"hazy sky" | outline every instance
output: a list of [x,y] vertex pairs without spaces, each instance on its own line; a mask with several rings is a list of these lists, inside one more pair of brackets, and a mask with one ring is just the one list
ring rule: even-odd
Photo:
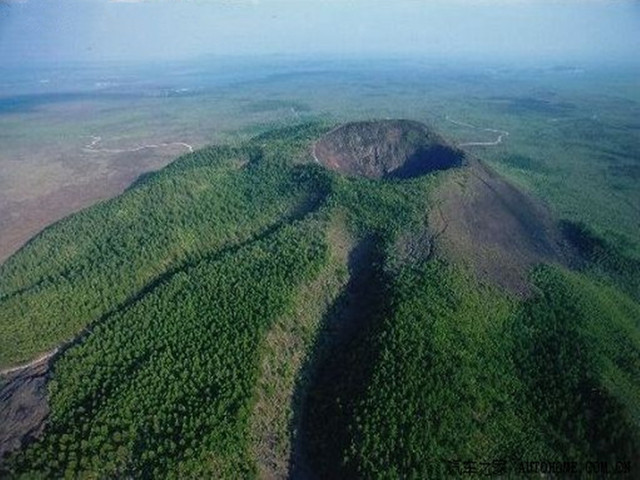
[[618,60],[640,57],[640,1],[605,0],[468,0],[149,0],[145,1],[83,0],[0,0],[0,64],[99,59],[128,61],[182,59],[209,54],[342,54],[346,55],[379,54],[387,55],[406,54],[455,58],[472,56],[476,57],[537,59],[542,58],[565,61],[607,58]]

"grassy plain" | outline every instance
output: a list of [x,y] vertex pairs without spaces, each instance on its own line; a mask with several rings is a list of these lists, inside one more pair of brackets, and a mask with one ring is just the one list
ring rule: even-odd
[[[102,137],[98,148],[127,150],[153,144],[184,142],[196,147],[212,143],[233,143],[274,127],[318,119],[332,123],[365,118],[408,118],[428,122],[455,142],[494,141],[497,134],[481,128],[507,130],[509,134],[500,145],[465,147],[488,161],[503,174],[547,201],[560,217],[586,223],[598,233],[612,239],[636,257],[640,256],[640,193],[638,188],[640,131],[637,116],[640,94],[636,70],[630,67],[588,66],[571,68],[541,65],[520,68],[474,65],[458,67],[421,60],[336,61],[275,60],[209,61],[184,65],[105,68],[81,66],[65,69],[6,73],[0,96],[0,262],[37,232],[67,214],[123,191],[139,174],[162,167],[186,149],[176,144],[120,153],[86,151],[94,135]],[[480,127],[462,127],[448,119]]]

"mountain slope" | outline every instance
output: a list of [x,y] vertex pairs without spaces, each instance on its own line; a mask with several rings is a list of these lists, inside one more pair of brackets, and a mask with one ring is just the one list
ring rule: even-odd
[[540,202],[508,183],[480,160],[472,159],[465,169],[452,172],[435,194],[437,207],[432,212],[429,222],[432,232],[440,232],[437,248],[441,250],[443,255],[470,267],[480,278],[519,294],[527,294],[530,290],[527,274],[533,266],[543,263],[570,265],[576,255],[568,243],[546,207]]
[[[309,476],[337,478],[437,477],[447,475],[447,460],[505,461],[516,475],[519,461],[544,459],[628,461],[640,457],[638,395],[640,391],[640,308],[636,300],[617,287],[615,275],[595,275],[593,264],[539,202],[516,189],[480,161],[452,148],[429,128],[411,121],[361,122],[333,129],[313,124],[269,132],[235,148],[213,147],[182,157],[165,170],[145,178],[122,196],[55,224],[6,263],[0,271],[0,323],[3,365],[21,361],[76,336],[53,360],[48,397],[50,412],[42,434],[2,461],[2,476],[132,476],[138,478]],[[570,272],[569,265],[582,265],[583,272]]]

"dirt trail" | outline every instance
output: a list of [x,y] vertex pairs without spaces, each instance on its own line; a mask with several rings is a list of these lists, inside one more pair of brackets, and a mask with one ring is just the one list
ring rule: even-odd
[[190,153],[194,153],[194,147],[188,143],[182,142],[171,142],[156,144],[147,144],[132,148],[126,149],[115,149],[97,148],[97,146],[103,139],[99,136],[91,136],[92,140],[91,142],[83,147],[83,151],[91,153],[114,153],[112,154],[120,153],[137,152],[146,149],[167,147],[174,145],[179,145],[185,147]]
[[[319,140],[317,140],[313,143],[312,148],[312,155],[316,163],[321,164],[321,163],[317,156],[316,149],[317,144]],[[343,125],[339,124],[324,134],[323,136],[327,136],[340,129]]]
[[461,122],[451,119],[448,115],[444,118],[451,123],[460,126],[476,130],[490,132],[498,134],[497,139],[493,141],[479,142],[466,142],[457,144],[458,147],[473,146],[494,146],[498,145],[502,143],[504,138],[510,134],[508,131],[504,130],[495,129],[479,127],[463,122]]
[[50,359],[59,352],[60,347],[56,347],[56,348],[49,352],[41,356],[26,364],[0,370],[0,375],[7,375],[23,370],[33,367]]

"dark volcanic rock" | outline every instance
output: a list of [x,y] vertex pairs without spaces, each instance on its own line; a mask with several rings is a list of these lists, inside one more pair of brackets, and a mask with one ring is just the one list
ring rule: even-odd
[[528,277],[532,267],[539,264],[553,264],[570,265],[575,254],[569,247],[548,208],[541,202],[515,187],[478,159],[469,159],[468,163],[459,173],[443,181],[434,195],[435,205],[429,216],[429,225],[436,239],[435,244],[447,257],[471,266],[480,279],[522,296],[530,295],[530,287]]
[[314,155],[317,160],[329,168],[343,173],[371,178],[407,178],[422,175],[435,170],[441,170],[462,165],[464,158],[464,153],[448,144],[439,136],[422,123],[405,120],[381,120],[377,121],[356,122],[343,125],[329,132],[314,145]]
[[49,411],[47,399],[47,383],[49,375],[49,362],[41,362],[32,366],[7,375],[0,376],[0,464],[2,464],[3,456],[14,450],[19,449],[23,443],[40,436],[44,428]]

